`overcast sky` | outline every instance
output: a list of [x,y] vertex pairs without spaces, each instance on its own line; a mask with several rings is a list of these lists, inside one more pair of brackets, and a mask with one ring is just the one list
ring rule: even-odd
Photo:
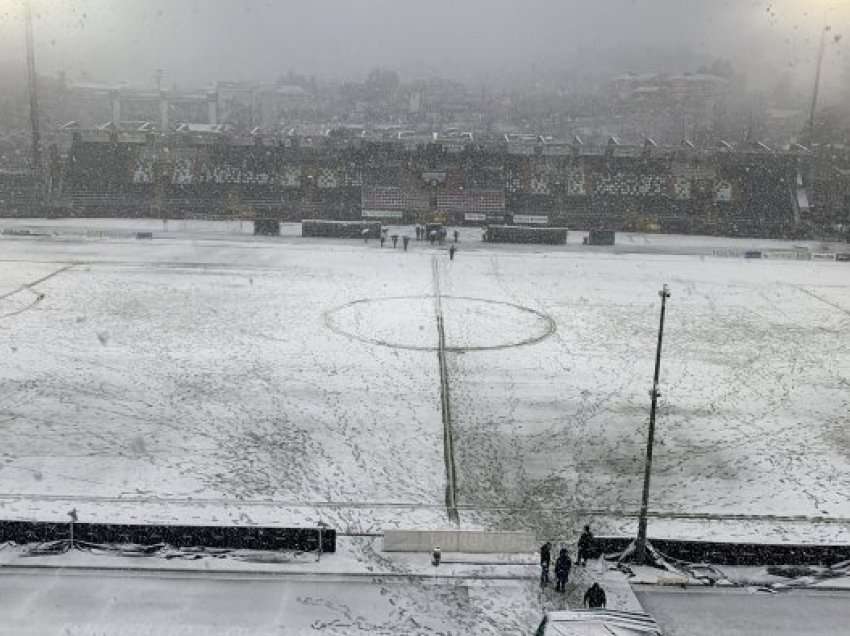
[[[111,81],[151,82],[156,68],[164,68],[167,84],[200,85],[216,79],[272,79],[290,69],[328,79],[360,78],[376,64],[399,70],[405,77],[434,74],[470,81],[477,77],[487,81],[532,70],[564,71],[641,70],[656,66],[660,70],[682,71],[698,57],[727,56],[752,77],[788,68],[807,77],[816,53],[818,30],[826,14],[838,33],[850,29],[850,0],[252,0],[34,0],[39,71],[46,74],[65,69],[73,79],[84,69],[96,78]],[[0,59],[12,61],[24,59],[20,0],[0,0]],[[841,62],[846,43],[830,45],[830,60]]]

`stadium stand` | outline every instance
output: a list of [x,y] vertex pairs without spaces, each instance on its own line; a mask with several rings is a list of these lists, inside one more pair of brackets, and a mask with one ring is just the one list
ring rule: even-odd
[[[850,225],[850,159],[845,151],[842,161],[803,148],[782,152],[758,144],[700,150],[691,145],[679,147],[565,144],[539,138],[519,139],[447,149],[437,141],[413,146],[396,140],[311,139],[309,145],[293,138],[285,143],[238,143],[221,135],[214,140],[178,133],[163,136],[113,133],[88,137],[76,134],[61,171],[60,186],[51,196],[57,214],[182,217],[199,215],[300,220],[307,218],[353,221],[361,219],[409,223],[494,224],[513,223],[585,229],[715,233],[772,237],[824,233]],[[0,210],[6,215],[24,197],[12,177],[0,176]]]

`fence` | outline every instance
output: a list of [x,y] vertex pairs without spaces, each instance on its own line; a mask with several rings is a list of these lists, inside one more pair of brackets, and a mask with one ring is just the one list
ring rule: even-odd
[[[77,541],[99,544],[128,544],[151,545],[163,543],[176,547],[199,547],[232,549],[317,551],[319,543],[319,528],[256,527],[252,526],[183,526],[74,523],[74,537]],[[0,521],[0,542],[9,541],[22,544],[70,539],[70,524],[20,521]],[[336,530],[322,527],[322,552],[335,552]]]
[[[797,565],[822,565],[838,563],[850,559],[850,545],[767,544],[650,539],[652,546],[667,557],[693,563],[703,562],[724,565],[767,565],[774,564]],[[591,551],[592,555],[616,553],[625,550],[631,542],[633,538],[617,537],[595,537]]]

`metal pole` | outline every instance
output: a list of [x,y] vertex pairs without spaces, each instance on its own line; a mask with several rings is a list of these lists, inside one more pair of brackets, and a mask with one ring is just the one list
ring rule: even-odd
[[826,25],[822,30],[818,53],[814,86],[810,111],[808,135],[809,136],[808,143],[810,146],[814,140],[815,118],[822,70],[822,66],[825,50],[826,33],[831,29]]
[[37,182],[37,187],[40,195],[42,184],[42,164],[37,87],[37,78],[35,64],[34,42],[31,4],[30,0],[25,0],[24,6],[25,12],[25,26],[26,54],[28,74],[28,83],[32,139],[32,169]]
[[318,539],[317,558],[317,562],[319,562],[321,558],[322,550],[322,527],[321,524],[318,528]]
[[666,309],[666,301],[670,296],[669,287],[665,284],[659,294],[661,298],[661,305],[659,326],[653,383],[651,393],[651,406],[647,442],[644,480],[635,557],[636,563],[644,563],[646,558],[647,518],[654,439],[657,399],[660,394],[658,390],[664,325]]
[[75,546],[74,531],[74,525],[78,519],[76,507],[67,513],[70,518],[70,545],[69,549],[73,550]]

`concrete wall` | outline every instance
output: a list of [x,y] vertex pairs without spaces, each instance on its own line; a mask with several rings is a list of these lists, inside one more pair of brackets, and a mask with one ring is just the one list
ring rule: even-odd
[[536,548],[536,540],[533,533],[523,532],[501,532],[446,530],[384,530],[383,550],[387,552],[431,552],[434,547],[440,547],[442,552],[489,553],[520,553],[533,552]]

